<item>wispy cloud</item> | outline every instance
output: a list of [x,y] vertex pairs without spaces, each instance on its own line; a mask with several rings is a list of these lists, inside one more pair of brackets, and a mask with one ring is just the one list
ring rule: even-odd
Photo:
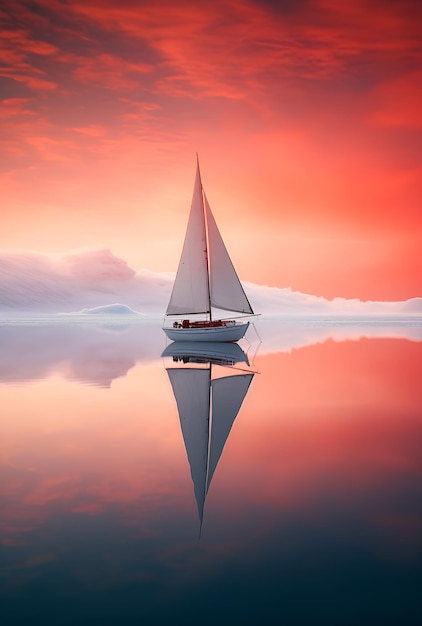
[[[49,66],[43,67],[42,60],[55,61],[56,66],[66,62],[73,64],[72,75],[74,79],[116,89],[133,89],[137,86],[175,96],[234,98],[248,98],[254,90],[267,90],[269,81],[289,79],[299,84],[303,79],[312,81],[333,79],[363,71],[377,82],[396,73],[397,60],[409,70],[418,66],[420,50],[414,12],[394,3],[380,4],[362,1],[351,4],[330,3],[323,0],[299,5],[297,10],[289,12],[270,4],[235,0],[219,0],[213,3],[171,2],[167,0],[143,3],[142,7],[132,3],[112,1],[64,4],[51,0],[34,4],[42,5],[43,21],[26,4],[21,7],[26,16],[27,28],[7,31],[3,52],[12,68],[21,67],[23,78],[42,81],[54,88],[58,83],[44,78]],[[70,77],[54,72],[62,88]],[[78,37],[70,52],[67,39],[70,33]],[[63,32],[69,33],[63,42]],[[105,40],[104,34],[114,36]]]
[[139,88],[142,83],[142,77],[152,71],[152,66],[141,62],[135,63],[118,56],[104,53],[94,57],[80,57],[75,60],[76,66],[73,72],[73,76],[77,81],[91,85],[98,86],[120,92],[132,91]]
[[[272,73],[279,78],[288,77],[297,80],[337,77],[350,69],[350,65],[366,58],[373,64],[396,60],[398,53],[410,65],[417,65],[417,50],[408,44],[411,40],[417,45],[418,35],[412,11],[400,10],[396,3],[380,4],[363,1],[347,5],[322,1],[301,4],[296,11],[284,12],[282,6],[255,2],[244,2],[237,0],[221,0],[216,2],[194,5],[189,2],[170,2],[146,3],[141,11],[131,3],[106,2],[74,5],[74,12],[89,18],[104,29],[124,32],[126,36],[147,41],[149,46],[159,52],[162,63],[168,74],[164,79],[170,89],[180,90],[183,84],[195,87],[204,94],[231,97],[246,94],[245,88],[264,85]],[[375,20],[378,25],[375,31],[371,25]],[[242,64],[236,65],[235,59],[242,59]],[[361,20],[364,12],[367,19]]]
[[371,103],[373,107],[373,112],[370,116],[370,121],[377,125],[396,127],[419,128],[422,126],[422,114],[420,104],[422,101],[422,70],[414,70],[406,74],[384,82],[375,89],[372,94]]

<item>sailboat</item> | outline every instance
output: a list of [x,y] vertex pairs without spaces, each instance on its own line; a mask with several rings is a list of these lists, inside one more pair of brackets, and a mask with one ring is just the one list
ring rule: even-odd
[[[233,319],[217,319],[212,310],[217,309],[250,315],[254,313],[232,263],[216,223],[202,185],[198,156],[197,167],[192,201],[182,253],[166,313],[166,321],[171,315],[180,317],[171,325],[162,327],[171,341],[235,342],[244,337],[250,321],[237,321]],[[205,316],[205,319],[191,319],[187,316]]]
[[205,501],[215,471],[230,432],[254,376],[253,372],[231,375],[212,379],[213,363],[209,362],[207,367],[166,367],[176,400],[182,432],[192,477],[200,524],[202,528]]

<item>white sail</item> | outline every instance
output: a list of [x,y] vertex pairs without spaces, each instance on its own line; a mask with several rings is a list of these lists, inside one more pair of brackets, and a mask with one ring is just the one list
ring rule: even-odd
[[200,522],[202,526],[205,499],[213,476],[232,426],[245,397],[254,374],[235,375],[217,379],[211,381],[211,365],[209,369],[189,368],[167,368],[178,408],[182,432],[191,471]]
[[253,311],[244,291],[226,248],[216,223],[207,199],[204,194],[206,222],[208,231],[209,264],[211,305],[220,309],[245,313],[253,315]]
[[198,163],[190,213],[182,252],[172,292],[166,314],[171,315],[179,315],[201,313],[209,313],[210,309],[209,287],[206,233],[201,178]]
[[183,315],[203,313],[211,315],[211,307],[249,314],[253,312],[230,258],[217,226],[208,202],[203,191],[198,161],[194,190],[191,207],[182,253],[166,315]]

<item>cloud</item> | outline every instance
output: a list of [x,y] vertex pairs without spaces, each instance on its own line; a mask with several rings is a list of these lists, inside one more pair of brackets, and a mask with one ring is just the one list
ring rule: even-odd
[[[323,1],[302,4],[293,11],[271,3],[245,2],[226,0],[197,5],[185,1],[176,3],[163,0],[157,3],[148,3],[141,12],[131,3],[106,2],[74,5],[75,15],[83,16],[107,31],[121,31],[126,37],[148,42],[149,46],[159,52],[159,56],[171,79],[167,84],[175,89],[188,84],[197,86],[199,92],[230,97],[242,94],[241,84],[252,86],[266,79],[269,73],[296,79],[308,78],[313,79],[335,76],[348,71],[350,64],[366,56],[371,65],[386,56],[394,60],[397,54],[405,54],[408,61],[416,61],[417,54],[408,43],[417,40],[417,28],[414,23],[416,5],[410,4],[410,10],[393,4],[368,3],[363,0],[347,6]],[[229,60],[237,58],[244,60],[240,66]],[[378,24],[375,32],[371,25],[374,20]],[[368,19],[362,21],[363,11]]]
[[[42,3],[42,19],[35,9],[38,3],[31,9],[21,3],[10,3],[11,25],[3,44],[3,58],[8,58],[14,80],[27,80],[29,89],[44,89],[67,85],[70,74],[76,82],[100,84],[108,89],[135,90],[140,83],[152,93],[159,91],[177,98],[183,95],[193,98],[215,97],[226,99],[249,99],[252,92],[263,94],[268,88],[268,82],[284,80],[298,84],[305,79],[311,81],[333,79],[350,74],[358,66],[377,82],[382,73],[376,70],[388,63],[390,73],[395,71],[394,63],[398,57],[410,67],[417,66],[417,28],[414,14],[418,7],[410,3],[410,10],[391,3],[383,4],[361,1],[348,6],[322,1],[302,4],[293,11],[269,3],[228,0],[196,4],[185,0],[177,3],[167,0],[151,3],[143,3],[142,10],[131,2],[113,1],[63,4],[50,0]],[[13,29],[13,16],[18,10],[16,4],[25,17],[26,28]],[[63,63],[69,64],[70,72],[56,72]],[[39,76],[49,72],[56,77],[53,82]],[[259,106],[260,98],[255,98],[255,106]],[[152,75],[145,83],[145,73]]]
[[[107,250],[87,251],[62,255],[45,255],[34,253],[4,253],[0,255],[0,310],[25,313],[45,313],[68,312],[112,304],[118,300],[136,310],[144,304],[148,305],[155,288],[162,286],[162,280],[158,279],[157,284],[132,270],[124,261],[115,257]],[[160,300],[159,292],[156,297]]]
[[[46,255],[28,252],[0,253],[0,313],[33,314],[66,313],[117,304],[123,305],[141,313],[163,315],[170,295],[173,279],[173,273],[161,273],[144,270],[136,272],[123,260],[115,256],[108,250],[89,250],[59,255]],[[399,316],[420,315],[422,311],[422,299],[417,298],[403,302],[376,302],[336,298],[332,300],[279,288],[245,283],[246,289],[256,311],[267,315],[298,316],[373,316],[394,315]]]
[[28,116],[33,116],[35,113],[26,107],[30,103],[30,99],[26,98],[8,98],[10,99],[5,99],[0,102],[0,119],[6,119],[10,121],[15,121],[15,119],[21,116],[27,117]]
[[2,60],[2,65],[0,69],[0,76],[25,84],[30,90],[41,91],[52,91],[57,88],[57,84],[51,80],[46,78],[46,70],[42,68],[40,63],[30,61],[30,57],[47,57],[52,56],[58,53],[58,49],[54,46],[45,41],[34,39],[30,32],[25,30],[19,29],[17,30],[12,29],[8,30],[3,30],[0,42],[0,53]]
[[133,327],[69,324],[56,325],[0,326],[0,381],[24,383],[45,378],[56,373],[68,379],[106,388],[110,386],[113,380],[126,375],[137,362],[147,362],[158,359],[164,340],[160,325],[152,327],[148,322],[139,327]]
[[422,126],[422,115],[421,111],[422,93],[422,70],[417,70],[405,74],[394,79],[383,83],[374,90],[371,103],[374,109],[372,115],[370,115],[370,121],[375,125],[391,127],[411,127],[419,130]]
[[132,91],[137,89],[142,81],[142,76],[152,71],[151,66],[143,63],[134,63],[110,54],[103,53],[91,58],[86,57],[77,59],[77,65],[73,72],[73,76],[77,81],[91,85],[95,85],[118,91]]

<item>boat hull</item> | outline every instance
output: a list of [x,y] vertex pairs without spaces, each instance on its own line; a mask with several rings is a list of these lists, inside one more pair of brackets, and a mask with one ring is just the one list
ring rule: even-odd
[[238,323],[234,325],[203,328],[162,328],[171,341],[196,342],[236,342],[243,338],[249,326],[250,322]]

